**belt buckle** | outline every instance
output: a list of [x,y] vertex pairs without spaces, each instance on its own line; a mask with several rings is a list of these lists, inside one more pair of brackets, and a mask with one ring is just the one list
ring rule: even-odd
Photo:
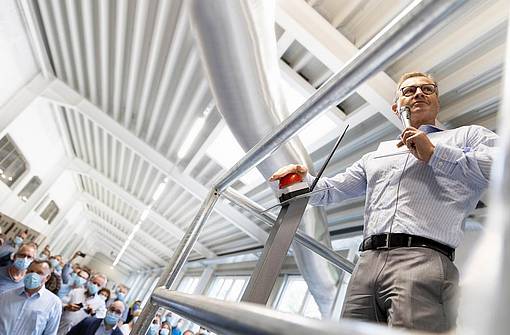
[[390,245],[390,233],[384,233],[383,235],[387,236],[386,237],[386,241],[385,245],[376,248],[377,250],[382,249],[389,249]]

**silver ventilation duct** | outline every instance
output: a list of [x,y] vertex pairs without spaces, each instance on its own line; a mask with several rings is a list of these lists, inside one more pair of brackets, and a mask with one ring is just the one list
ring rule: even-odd
[[[289,113],[280,90],[280,76],[274,30],[274,3],[270,1],[230,0],[216,0],[212,1],[192,0],[188,2],[192,28],[218,109],[242,148],[247,151],[251,148],[284,119]],[[338,273],[323,259],[294,242],[293,250],[299,268],[324,318],[329,318],[334,300],[338,281]],[[293,138],[257,167],[266,179],[278,168],[289,163],[302,162],[313,168],[310,158],[299,139]],[[326,245],[331,246],[330,236],[327,227],[325,211],[321,208],[310,208],[305,214],[300,229]]]

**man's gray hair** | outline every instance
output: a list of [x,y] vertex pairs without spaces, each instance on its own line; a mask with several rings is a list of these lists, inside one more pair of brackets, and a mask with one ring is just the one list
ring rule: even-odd
[[92,280],[98,277],[104,279],[104,284],[100,287],[105,287],[107,283],[107,276],[103,274],[99,273],[97,273],[93,275],[90,278],[90,280]]

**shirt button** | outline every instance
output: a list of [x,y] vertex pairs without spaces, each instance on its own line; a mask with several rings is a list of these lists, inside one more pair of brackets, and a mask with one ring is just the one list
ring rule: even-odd
[[440,162],[438,164],[439,167],[443,166],[443,164],[444,163]]
[[441,157],[443,160],[446,160],[447,158],[446,154],[442,154]]

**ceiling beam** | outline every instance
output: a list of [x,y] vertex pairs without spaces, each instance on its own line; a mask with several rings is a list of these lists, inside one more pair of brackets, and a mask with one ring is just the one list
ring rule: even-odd
[[[342,69],[347,62],[351,59],[359,52],[358,48],[337,30],[305,1],[283,0],[278,0],[276,8],[276,22],[289,33],[304,47],[323,63],[327,67],[335,73]],[[386,117],[393,125],[400,129],[402,126],[398,118],[395,117],[391,109],[396,83],[387,75],[382,71],[357,88],[357,93],[380,113]]]
[[[88,193],[84,192],[82,195],[82,200],[97,208],[101,211],[112,217],[116,222],[120,224],[128,230],[132,230],[136,224],[130,221],[109,207],[101,201],[97,199],[93,196]],[[151,235],[147,233],[143,230],[143,222],[142,225],[136,234],[138,234],[153,246],[157,248],[164,253],[173,253],[174,249],[158,240]]]
[[[144,159],[165,173],[174,182],[182,187],[189,192],[195,197],[201,201],[205,199],[209,191],[207,188],[190,176],[181,172],[179,168],[156,150],[129,131],[108,115],[102,111],[60,80],[56,78],[44,93],[43,97],[53,102],[78,111],[91,120],[100,126]],[[248,235],[260,243],[265,243],[268,233],[237,210],[220,198],[213,210],[243,231]]]
[[[70,167],[73,171],[90,177],[123,200],[141,212],[148,206],[143,202],[106,177],[89,165],[80,159],[74,158]],[[151,209],[149,215],[149,219],[157,224],[161,230],[167,231],[177,239],[179,240],[183,238],[184,232],[176,225],[170,222],[163,216]],[[216,256],[212,251],[197,241],[194,247],[195,251],[208,258]]]
[[[130,254],[140,260],[142,264],[147,264],[147,260],[148,261],[154,264],[148,264],[150,266],[162,266],[165,262],[151,251],[147,249],[145,245],[141,242],[133,239],[132,243],[136,246],[136,251],[126,250],[126,254]],[[90,210],[84,211],[88,217],[90,221],[95,222],[97,225],[106,230],[110,229],[114,231],[113,233],[125,239],[126,239],[129,234],[123,231],[107,220],[103,218]],[[118,240],[113,235],[107,239],[118,246],[122,247],[124,243],[122,240]]]

